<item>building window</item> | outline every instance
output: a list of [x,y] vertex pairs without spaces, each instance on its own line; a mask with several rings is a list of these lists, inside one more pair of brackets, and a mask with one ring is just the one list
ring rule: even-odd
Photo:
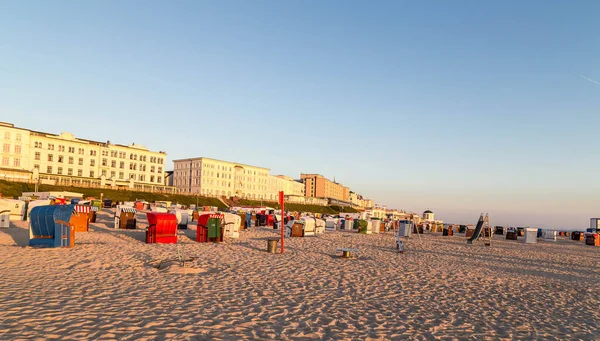
[[102,156],[108,156],[109,154],[108,150],[102,150]]
[[162,173],[162,167],[158,167],[157,169],[157,173]]
[[121,169],[124,169],[124,164],[125,164],[122,160],[119,165],[120,170]]
[[116,161],[114,160],[111,161],[111,166],[112,168],[116,168]]
[[63,169],[62,167],[58,167],[57,170],[57,174],[62,175],[63,173]]
[[162,178],[161,177],[157,177],[157,181],[158,183],[162,183]]
[[41,153],[39,152],[35,152],[35,154],[34,159],[36,160],[40,160],[41,156]]
[[154,182],[154,176],[150,176],[150,182]]
[[68,163],[71,164],[75,163],[74,162],[74,158],[70,156],[68,159]]
[[116,172],[115,171],[111,171],[111,178],[113,178],[114,179],[116,175]]
[[16,136],[16,141],[21,141],[22,137],[23,136],[19,133],[17,133]]
[[72,176],[73,174],[73,169],[72,168],[68,168],[68,172],[67,175]]
[[135,174],[130,174],[130,178],[129,176],[130,179],[135,179]]
[[15,167],[20,167],[20,158],[14,158],[13,163]]
[[112,156],[110,157],[117,157],[117,151],[111,151],[110,155]]
[[4,166],[8,166],[9,164],[9,157],[3,157],[2,160],[2,165]]
[[106,176],[107,175],[107,171],[106,170],[102,170],[101,173],[102,176]]
[[47,166],[47,173],[52,173],[52,166]]
[[146,181],[144,179],[144,175],[141,175],[140,173],[139,177],[139,181]]
[[60,155],[58,157],[58,161],[59,163],[63,163],[64,156]]
[[8,153],[10,152],[10,144],[5,143],[3,146],[3,152]]
[[61,145],[59,145],[59,152],[64,152],[65,150],[65,146]]
[[119,179],[123,179],[124,177],[124,173],[123,172],[119,172]]
[[102,166],[107,166],[108,164],[107,160],[108,159],[104,158],[102,160]]
[[91,170],[89,172],[89,177],[93,178],[94,176],[94,172],[95,171]]
[[4,138],[6,139],[10,139],[10,132],[5,132]]
[[40,167],[40,165],[38,164],[34,164],[34,168],[37,169],[41,168]]
[[150,166],[150,172],[153,173],[155,172],[155,166]]
[[95,160],[91,159],[93,160],[90,160],[90,166],[95,166]]
[[90,156],[96,156],[96,151],[94,150],[90,150]]
[[79,158],[78,161],[78,165],[81,165],[79,166],[83,165],[84,160],[82,159],[84,158]]
[[75,147],[69,147],[68,150],[69,153],[75,153]]
[[82,169],[78,169],[77,173],[79,174],[76,174],[80,177],[84,176],[83,175],[83,170]]
[[82,148],[78,148],[78,154],[84,155],[85,154],[85,150]]
[[53,161],[53,154],[48,154],[48,161],[51,162]]
[[19,145],[15,145],[14,150],[15,154],[21,154],[21,146]]

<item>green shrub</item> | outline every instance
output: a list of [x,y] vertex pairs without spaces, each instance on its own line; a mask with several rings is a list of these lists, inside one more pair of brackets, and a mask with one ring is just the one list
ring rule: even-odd
[[[200,206],[214,206],[224,210],[228,207],[222,202],[216,198],[188,196],[175,194],[167,194],[143,192],[124,190],[75,187],[66,186],[38,185],[38,192],[57,191],[66,191],[79,193],[83,193],[85,197],[89,197],[100,198],[101,192],[104,199],[110,199],[114,201],[135,201],[136,199],[145,200],[149,202],[160,201],[169,201],[188,206],[192,204],[197,204]],[[0,180],[0,193],[2,193],[2,197],[17,197],[21,196],[23,192],[33,192],[35,188],[34,184],[23,183]]]

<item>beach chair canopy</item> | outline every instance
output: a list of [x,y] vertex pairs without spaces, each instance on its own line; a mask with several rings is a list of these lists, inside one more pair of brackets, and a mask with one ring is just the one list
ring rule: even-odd
[[239,215],[230,213],[223,213],[224,225],[224,237],[233,238],[239,238],[239,232],[242,221],[241,217]]
[[175,215],[170,213],[147,212],[148,225],[149,223],[146,235],[147,239],[147,243],[177,243],[177,219]]
[[66,246],[71,243],[70,238],[70,229],[69,222],[74,210],[74,205],[49,205],[47,206],[38,206],[33,208],[30,214],[30,246],[35,246],[37,245],[53,247]]

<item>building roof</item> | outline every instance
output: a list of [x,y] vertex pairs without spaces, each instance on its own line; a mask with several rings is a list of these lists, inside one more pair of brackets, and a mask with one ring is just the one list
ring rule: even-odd
[[430,214],[428,213],[432,214],[434,213],[430,210],[427,210],[422,213],[426,214]]
[[[80,138],[68,132],[62,132],[59,134],[43,132],[24,128],[16,127],[13,124],[5,122],[0,122],[0,126],[3,126],[21,130],[28,131],[35,136],[41,136],[63,140],[75,142],[85,142],[105,147],[107,147],[110,145],[141,150],[147,151],[153,153],[157,153],[166,155],[166,152],[162,151],[152,151],[146,147],[138,144],[133,143],[129,146],[118,144],[111,144],[110,141],[103,142]],[[69,139],[64,137],[72,137]]]
[[209,160],[220,162],[224,162],[232,164],[241,166],[258,168],[270,171],[270,168],[263,167],[251,165],[235,162],[217,159],[206,157],[197,157],[193,158],[189,158],[183,159],[173,160],[174,164],[175,162],[188,161],[195,161],[204,159]]

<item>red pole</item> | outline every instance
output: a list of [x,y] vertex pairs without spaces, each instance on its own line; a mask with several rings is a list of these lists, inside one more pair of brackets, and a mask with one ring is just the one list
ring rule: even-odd
[[285,226],[284,221],[285,223],[284,214],[285,216],[284,199],[284,192],[280,190],[279,195],[279,201],[281,208],[281,222],[280,220],[281,228],[281,247],[280,251],[283,255],[284,251],[284,236]]

